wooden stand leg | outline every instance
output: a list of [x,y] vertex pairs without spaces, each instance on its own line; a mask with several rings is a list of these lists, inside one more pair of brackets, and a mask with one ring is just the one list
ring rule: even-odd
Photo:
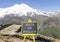
[[33,36],[33,41],[35,42],[35,36]]
[[26,42],[26,36],[24,36],[24,38],[23,42]]

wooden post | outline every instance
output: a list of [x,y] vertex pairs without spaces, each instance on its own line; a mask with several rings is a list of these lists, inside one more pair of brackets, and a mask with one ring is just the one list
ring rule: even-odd
[[26,36],[24,34],[24,38],[23,42],[26,42]]
[[33,42],[35,42],[35,35],[33,35]]

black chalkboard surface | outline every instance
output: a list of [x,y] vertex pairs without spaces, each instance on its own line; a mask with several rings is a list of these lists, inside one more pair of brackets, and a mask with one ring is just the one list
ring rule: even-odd
[[22,33],[25,34],[36,34],[37,32],[37,23],[23,23],[22,28]]

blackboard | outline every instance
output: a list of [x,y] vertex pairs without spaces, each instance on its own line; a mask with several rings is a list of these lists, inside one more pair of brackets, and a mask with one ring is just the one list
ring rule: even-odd
[[25,34],[36,34],[37,32],[37,23],[23,23],[22,26],[22,33]]

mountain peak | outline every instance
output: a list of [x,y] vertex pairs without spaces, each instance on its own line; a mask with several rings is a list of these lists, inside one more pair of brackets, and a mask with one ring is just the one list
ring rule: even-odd
[[44,13],[39,10],[32,8],[28,5],[24,3],[20,3],[22,4],[16,4],[7,8],[0,8],[0,17],[3,17],[8,14],[16,14],[21,16],[26,15],[27,15],[27,12],[30,12],[31,14],[31,15],[35,13],[41,15],[39,14],[44,15],[46,15]]
[[18,12],[25,14],[26,14],[26,12],[35,10],[28,5],[23,3],[21,4],[16,4],[11,7],[10,11],[12,11],[12,10],[16,12],[16,13],[20,13]]
[[22,4],[16,4],[7,8],[3,8],[1,9],[0,7],[0,15],[1,13],[0,17],[5,15],[8,14],[17,14],[24,15],[22,14],[26,15],[27,12],[35,10],[28,5],[24,3],[20,3]]
[[19,4],[22,6],[29,6],[27,4],[23,3]]
[[32,8],[28,5],[23,3],[21,4],[16,4],[12,6],[12,8],[15,12],[15,10],[13,9],[20,10],[20,12],[24,11],[22,12],[32,11],[34,9]]
[[15,4],[12,6],[29,6],[27,4],[23,3],[19,4]]

